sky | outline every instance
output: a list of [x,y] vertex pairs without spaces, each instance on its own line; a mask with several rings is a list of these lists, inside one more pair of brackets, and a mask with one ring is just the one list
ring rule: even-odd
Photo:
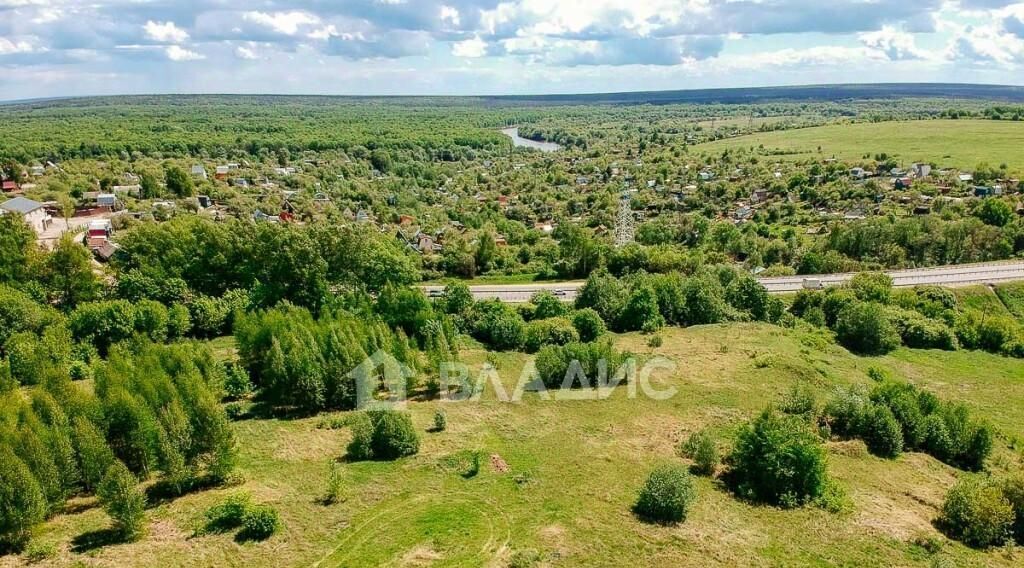
[[482,95],[572,93],[843,83],[936,82],[1024,85],[1024,2],[999,0],[332,0],[0,0],[0,100],[61,96],[158,93],[257,93],[367,95]]

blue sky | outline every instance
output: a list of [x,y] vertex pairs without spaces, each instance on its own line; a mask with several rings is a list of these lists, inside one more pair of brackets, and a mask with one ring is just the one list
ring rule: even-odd
[[0,99],[99,94],[166,93],[423,94],[534,94],[861,82],[964,82],[1024,84],[1024,2],[989,0],[269,0],[246,2],[223,0],[0,0]]

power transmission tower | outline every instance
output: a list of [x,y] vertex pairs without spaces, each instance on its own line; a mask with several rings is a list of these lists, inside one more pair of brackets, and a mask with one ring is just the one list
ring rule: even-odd
[[635,221],[628,195],[623,195],[617,217],[615,232],[615,247],[622,247],[634,242],[635,234]]

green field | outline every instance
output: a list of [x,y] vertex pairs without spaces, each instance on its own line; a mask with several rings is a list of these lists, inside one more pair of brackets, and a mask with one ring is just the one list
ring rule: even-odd
[[794,130],[763,133],[704,144],[696,148],[716,155],[727,149],[758,148],[762,146],[766,152],[783,151],[782,159],[835,158],[847,161],[857,161],[865,156],[885,153],[909,165],[914,162],[936,163],[941,167],[972,169],[980,163],[986,162],[995,167],[1006,162],[1012,172],[1024,171],[1024,156],[1021,152],[1021,142],[1024,138],[1024,123],[983,120],[931,120],[925,121],[842,124]]
[[[829,469],[853,502],[851,511],[835,514],[815,508],[788,511],[740,502],[715,481],[699,479],[700,498],[686,523],[672,528],[640,523],[629,509],[648,470],[657,463],[673,460],[677,442],[700,427],[711,427],[724,450],[738,426],[802,380],[824,397],[837,385],[869,382],[865,370],[878,365],[950,399],[963,400],[992,421],[999,433],[991,468],[1001,472],[1023,459],[1011,441],[1024,437],[1024,375],[1020,361],[977,352],[898,351],[882,359],[859,358],[806,332],[758,324],[732,324],[663,331],[664,347],[651,349],[642,335],[618,336],[617,344],[644,357],[655,353],[673,359],[678,369],[652,378],[656,388],[675,387],[679,393],[669,400],[629,399],[623,387],[604,401],[544,401],[529,393],[521,404],[497,403],[489,387],[479,403],[446,404],[448,431],[425,433],[440,402],[412,402],[409,409],[423,437],[420,454],[397,462],[344,463],[344,501],[331,506],[320,505],[330,460],[342,458],[350,432],[317,427],[336,414],[295,420],[253,419],[236,422],[241,452],[241,487],[211,490],[156,504],[148,513],[148,534],[140,542],[91,548],[84,536],[109,522],[91,498],[72,502],[67,511],[41,527],[36,540],[54,545],[58,554],[41,565],[136,566],[502,566],[536,554],[538,566],[819,565],[881,565],[928,566],[935,557],[913,542],[925,536],[942,541],[942,553],[960,566],[1020,566],[1022,553],[1002,550],[978,552],[946,539],[932,526],[945,493],[960,473],[926,455],[909,453],[892,462],[870,456],[861,442],[829,442]],[[230,535],[196,536],[204,510],[238,489],[279,508],[285,529],[263,544],[238,544]],[[468,350],[463,355],[475,374],[486,359],[495,364],[510,392],[527,356]],[[458,461],[475,449],[482,453],[480,474],[464,479]],[[218,352],[230,354],[231,340],[218,340]],[[509,466],[507,472],[498,471],[496,455]]]

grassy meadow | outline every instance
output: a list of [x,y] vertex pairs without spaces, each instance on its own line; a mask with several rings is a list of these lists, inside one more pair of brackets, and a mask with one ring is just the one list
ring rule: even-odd
[[841,160],[856,161],[870,155],[885,153],[908,165],[913,162],[936,163],[941,167],[971,169],[984,161],[995,167],[1006,162],[1011,172],[1024,172],[1024,164],[1020,151],[1020,142],[1024,137],[1024,123],[984,120],[929,120],[923,121],[840,124],[801,129],[754,134],[700,145],[697,149],[716,155],[727,149],[763,148],[765,152],[785,151],[778,159],[795,160],[834,157]]
[[[655,373],[651,382],[656,388],[675,388],[679,393],[667,400],[630,399],[624,386],[602,401],[546,401],[529,392],[520,404],[497,402],[489,384],[478,403],[411,402],[409,408],[422,437],[420,454],[391,463],[342,463],[344,489],[341,503],[322,505],[330,461],[344,457],[349,429],[325,427],[345,417],[344,412],[299,419],[248,419],[235,422],[241,447],[240,485],[190,494],[172,501],[150,503],[148,534],[137,543],[102,546],[89,537],[109,522],[91,498],[76,501],[41,529],[36,539],[57,551],[40,566],[606,566],[645,565],[796,566],[929,565],[936,557],[915,543],[934,538],[944,543],[940,553],[961,566],[1020,566],[1024,552],[1011,550],[975,551],[942,537],[932,525],[946,490],[961,473],[924,454],[908,453],[893,462],[870,456],[861,442],[829,442],[829,470],[849,495],[849,510],[832,514],[816,507],[789,511],[743,503],[713,480],[699,478],[699,499],[685,524],[668,527],[640,523],[629,510],[650,467],[674,459],[677,442],[699,428],[711,427],[724,451],[738,426],[799,382],[811,385],[823,400],[835,386],[870,382],[866,370],[877,365],[945,397],[964,401],[995,424],[1000,434],[991,464],[996,471],[1018,466],[1022,457],[1017,440],[1024,437],[1024,369],[1019,361],[983,353],[899,350],[884,358],[857,358],[814,333],[758,324],[732,324],[662,331],[663,347],[649,348],[647,337],[632,334],[616,337],[618,345],[642,358],[660,354],[676,362],[676,371]],[[264,543],[237,543],[231,534],[201,535],[204,510],[242,489],[279,508],[285,528]],[[468,350],[462,356],[475,375],[486,361],[496,366],[505,390],[512,392],[527,356]],[[447,411],[447,431],[428,432],[437,408]],[[217,352],[230,357],[231,339],[220,339]],[[4,557],[0,565],[19,565],[25,557]],[[474,452],[480,457],[478,474],[472,476]]]

